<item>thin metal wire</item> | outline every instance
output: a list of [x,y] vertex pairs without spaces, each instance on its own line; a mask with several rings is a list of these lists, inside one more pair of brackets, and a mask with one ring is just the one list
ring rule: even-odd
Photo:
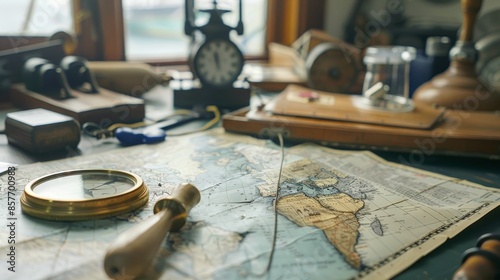
[[282,134],[278,132],[278,136],[281,150],[281,157],[279,171],[274,200],[274,224],[272,242],[266,269],[260,274],[250,273],[255,276],[262,276],[269,272],[272,265],[273,258],[275,250],[277,238],[278,221],[277,204],[278,206],[280,188],[281,182],[282,171],[284,162],[285,154],[284,143]]
[[271,267],[275,250],[277,237],[278,217],[277,212],[277,208],[279,199],[279,195],[280,189],[282,172],[284,161],[285,155],[284,148],[283,137],[281,133],[278,133],[278,135],[281,151],[281,158],[279,172],[276,189],[274,207],[274,222],[273,237],[270,254],[268,264],[266,270],[268,273]]

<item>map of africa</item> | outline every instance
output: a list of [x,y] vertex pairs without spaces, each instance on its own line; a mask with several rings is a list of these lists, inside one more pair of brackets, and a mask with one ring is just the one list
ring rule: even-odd
[[[189,182],[198,187],[202,195],[200,203],[190,211],[187,223],[179,233],[171,233],[165,241],[155,262],[144,274],[148,278],[171,279],[330,279],[334,274],[336,279],[367,278],[390,278],[500,204],[500,191],[459,180],[387,162],[368,152],[339,151],[311,144],[304,144],[286,149],[279,187],[278,182],[282,149],[270,141],[226,133],[219,128],[205,133],[170,138],[164,143],[119,149],[105,153],[16,167],[16,197],[20,196],[25,185],[33,179],[53,172],[81,168],[101,168],[127,170],[141,176],[150,190],[149,204],[139,210],[113,218],[79,222],[52,222],[26,216],[17,206],[16,251],[18,255],[15,273],[6,274],[7,279],[107,279],[103,269],[103,258],[108,244],[127,229],[152,215],[152,207],[159,196],[169,193],[180,183]],[[277,237],[270,270],[266,270],[272,249],[275,217],[277,221]],[[0,231],[0,247],[3,253],[8,248],[6,231]],[[7,189],[7,176],[2,174],[0,181],[2,193]],[[0,198],[0,207],[7,208],[6,194]],[[0,211],[0,219],[7,220],[6,211]]]

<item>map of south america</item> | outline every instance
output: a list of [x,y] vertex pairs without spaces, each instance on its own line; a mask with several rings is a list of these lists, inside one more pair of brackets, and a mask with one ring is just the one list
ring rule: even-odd
[[[308,226],[315,227],[322,230],[328,240],[342,255],[353,268],[358,269],[362,267],[361,257],[355,250],[359,234],[360,224],[356,216],[357,212],[364,207],[364,203],[361,199],[350,196],[338,188],[339,181],[347,179],[347,175],[339,171],[308,160],[299,160],[285,166],[283,173],[283,179],[281,185],[280,197],[277,206],[277,212],[299,226],[303,227]],[[269,184],[268,186],[260,186],[261,196],[271,196],[276,193]]]
[[350,265],[357,269],[361,268],[361,257],[356,253],[354,248],[356,244],[358,235],[359,223],[355,215],[357,211],[363,207],[363,201],[354,199],[343,193],[328,196],[312,197],[307,197],[302,193],[286,196],[279,199],[277,208],[279,213],[294,222],[300,226],[313,226],[322,229],[330,243],[336,247]]

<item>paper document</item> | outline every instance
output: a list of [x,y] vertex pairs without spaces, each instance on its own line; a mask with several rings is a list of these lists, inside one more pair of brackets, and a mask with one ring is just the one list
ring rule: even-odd
[[[500,190],[387,162],[370,152],[340,151],[311,144],[305,144],[285,149],[285,161],[282,174],[277,209],[278,215],[277,240],[271,270],[264,274],[271,248],[274,225],[274,201],[282,150],[272,142],[228,133],[218,129],[204,133],[167,139],[164,143],[131,147],[100,154],[49,162],[18,166],[14,177],[16,183],[15,244],[8,243],[10,233],[5,228],[0,231],[0,247],[3,253],[15,246],[15,272],[2,271],[2,279],[107,279],[103,269],[103,259],[107,245],[121,233],[153,214],[152,207],[158,196],[171,192],[181,182],[190,182],[201,190],[201,202],[191,210],[186,226],[178,233],[171,233],[163,246],[152,270],[161,279],[332,279],[347,279],[359,277],[376,278],[391,278],[500,204]],[[114,218],[80,222],[51,222],[29,217],[21,213],[19,198],[24,187],[30,180],[50,173],[79,168],[104,168],[130,171],[142,177],[151,192],[148,205],[137,211]],[[7,194],[0,197],[0,219],[7,222]],[[0,177],[1,193],[6,193],[9,177],[5,174]]]

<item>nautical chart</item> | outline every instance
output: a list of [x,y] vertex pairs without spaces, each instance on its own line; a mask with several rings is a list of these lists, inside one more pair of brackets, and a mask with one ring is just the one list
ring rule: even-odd
[[[25,184],[39,176],[58,171],[81,168],[108,168],[130,171],[142,177],[151,191],[149,204],[138,211],[114,218],[82,222],[48,222],[23,215],[18,207],[16,211],[16,273],[1,273],[11,279],[106,279],[102,264],[106,246],[121,233],[152,214],[152,207],[157,197],[170,192],[181,182],[190,182],[200,189],[202,196],[200,204],[192,209],[187,225],[178,233],[171,233],[165,242],[155,263],[148,273],[163,279],[327,279],[334,275],[337,280],[362,277],[390,278],[500,204],[500,191],[459,180],[387,162],[369,152],[339,151],[311,144],[305,144],[285,149],[285,161],[282,173],[277,205],[277,240],[270,272],[265,272],[271,248],[275,217],[274,206],[281,155],[281,149],[271,142],[227,133],[217,129],[209,132],[184,137],[170,138],[164,143],[120,149],[101,154],[17,167],[16,175],[16,196],[19,197]],[[0,247],[4,253],[9,247],[7,230],[0,232]],[[0,179],[2,193],[6,193],[8,178],[4,174]],[[7,209],[6,194],[0,197],[0,208]],[[0,211],[0,219],[7,221],[6,211]]]

